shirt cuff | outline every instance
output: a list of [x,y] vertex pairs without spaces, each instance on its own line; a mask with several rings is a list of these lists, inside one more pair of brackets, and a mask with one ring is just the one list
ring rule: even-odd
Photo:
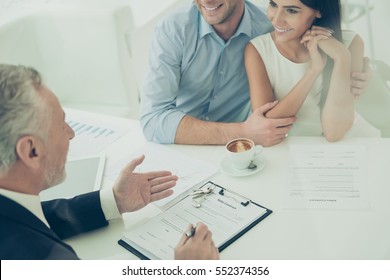
[[105,216],[106,220],[109,220],[121,218],[121,215],[117,207],[117,206],[112,188],[104,188],[100,190],[100,199],[102,210]]

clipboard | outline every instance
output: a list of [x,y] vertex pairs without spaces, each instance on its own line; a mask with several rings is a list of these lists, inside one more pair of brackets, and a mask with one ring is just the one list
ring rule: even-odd
[[[271,214],[273,211],[239,194],[209,181],[164,211],[140,225],[135,225],[124,232],[122,237],[117,243],[122,246],[141,259],[173,259],[174,253],[174,248],[181,238],[183,231],[187,228],[190,223],[195,224],[200,221],[206,224],[213,234],[213,241],[221,252],[255,226]],[[206,192],[204,196],[195,194],[203,193],[202,191]]]

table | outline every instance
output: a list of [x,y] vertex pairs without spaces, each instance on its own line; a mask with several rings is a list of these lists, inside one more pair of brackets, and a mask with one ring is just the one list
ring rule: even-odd
[[[288,259],[308,260],[313,259],[365,259],[390,259],[390,185],[386,175],[390,170],[390,138],[349,138],[333,144],[320,137],[288,137],[284,142],[276,146],[264,148],[264,154],[267,164],[263,171],[247,177],[232,177],[219,172],[210,179],[214,182],[238,192],[275,211],[269,217],[245,234],[221,253],[221,259],[265,259],[269,260]],[[329,145],[348,144],[367,144],[369,166],[365,175],[369,180],[369,194],[370,208],[366,210],[291,210],[283,208],[283,194],[290,181],[285,175],[289,167],[288,158],[288,151],[290,143],[325,144]],[[145,209],[123,215],[123,220],[110,221],[108,227],[66,240],[82,259],[136,259],[138,258],[117,244],[125,228],[157,214],[160,210],[153,205],[148,205]],[[125,151],[132,152],[143,146],[146,143],[137,120],[123,120],[132,129],[105,150],[108,157],[107,165],[112,164],[122,157]],[[170,145],[171,148],[195,158],[206,160],[218,166],[225,155],[223,146]],[[106,180],[103,187],[109,187]]]

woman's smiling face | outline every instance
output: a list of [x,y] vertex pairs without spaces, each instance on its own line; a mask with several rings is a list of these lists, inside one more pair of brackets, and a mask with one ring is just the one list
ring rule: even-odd
[[275,40],[280,41],[288,41],[296,39],[300,39],[305,32],[311,27],[315,19],[321,16],[319,12],[311,8],[306,6],[299,0],[270,0],[268,8],[268,17],[272,24],[275,30]]

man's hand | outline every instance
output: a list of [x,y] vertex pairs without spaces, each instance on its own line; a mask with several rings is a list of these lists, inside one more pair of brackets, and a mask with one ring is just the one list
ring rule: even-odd
[[143,155],[138,158],[130,162],[121,172],[113,188],[113,191],[119,212],[122,213],[134,211],[142,208],[151,202],[167,197],[174,192],[170,189],[175,186],[178,179],[178,177],[173,175],[168,171],[158,171],[143,173],[137,173],[133,172],[137,166],[141,164],[146,156]]
[[372,71],[370,67],[370,60],[368,57],[364,57],[364,61],[363,70],[362,72],[352,72],[351,75],[351,92],[356,98],[360,97],[368,86],[370,79],[371,79]]
[[[176,260],[219,260],[219,252],[217,248],[216,248],[212,239],[212,233],[210,232],[205,224],[199,222],[196,226],[196,230],[193,236],[189,237],[184,232],[178,244],[175,248],[174,252],[174,256]],[[191,230],[193,226],[191,224],[186,230]]]
[[257,144],[264,146],[270,146],[275,145],[283,141],[296,119],[295,117],[282,118],[278,119],[274,119],[265,117],[265,114],[277,104],[277,101],[275,101],[264,105],[254,111],[243,124],[244,135],[243,136],[251,139]]

